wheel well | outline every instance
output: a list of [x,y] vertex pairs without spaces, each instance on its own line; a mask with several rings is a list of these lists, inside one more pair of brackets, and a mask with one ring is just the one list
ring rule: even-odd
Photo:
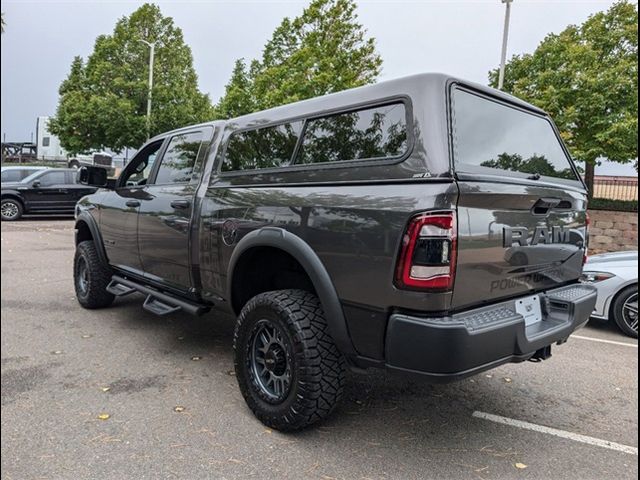
[[76,225],[76,245],[84,241],[89,240],[93,240],[93,236],[89,227],[87,223],[83,221],[79,221]]
[[3,194],[0,200],[10,199],[14,200],[18,202],[24,207],[24,203],[20,197],[16,195],[12,194]]
[[272,247],[253,247],[244,252],[236,264],[233,274],[231,289],[231,304],[234,312],[238,314],[249,300],[258,294],[270,291],[286,289],[300,289],[316,294],[312,281],[302,266],[293,256],[282,250]]

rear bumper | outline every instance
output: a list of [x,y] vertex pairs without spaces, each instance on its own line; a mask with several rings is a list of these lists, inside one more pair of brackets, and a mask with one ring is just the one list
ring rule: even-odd
[[406,373],[418,374],[436,382],[446,382],[463,378],[505,363],[523,361],[530,358],[538,351],[554,343],[566,340],[568,336],[587,322],[596,304],[596,289],[589,285],[577,284],[539,293],[546,305],[541,322],[526,327],[524,319],[515,309],[515,299],[447,317],[425,318],[396,314],[391,316],[388,325],[385,344],[387,368]]

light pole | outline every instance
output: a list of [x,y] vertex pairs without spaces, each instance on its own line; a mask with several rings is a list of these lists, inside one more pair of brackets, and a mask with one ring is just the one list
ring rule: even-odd
[[156,42],[150,42],[143,40],[139,40],[150,48],[149,67],[148,87],[147,110],[146,115],[146,119],[147,141],[150,137],[151,123],[151,119],[150,117],[151,113],[152,99],[153,77],[153,70],[155,51]]
[[502,49],[500,70],[499,73],[498,89],[502,90],[504,82],[506,60],[509,29],[511,9],[511,4],[514,0],[501,0],[506,6],[504,26]]

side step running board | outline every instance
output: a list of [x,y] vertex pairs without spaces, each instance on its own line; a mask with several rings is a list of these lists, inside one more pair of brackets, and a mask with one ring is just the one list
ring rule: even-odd
[[135,288],[129,287],[112,279],[106,288],[107,291],[117,297],[122,297],[128,295],[137,291]]
[[202,315],[210,310],[209,306],[188,301],[163,292],[159,291],[147,286],[114,274],[106,290],[116,296],[121,297],[136,292],[140,293],[147,296],[143,306],[144,309],[157,315],[167,315],[181,310],[193,315]]
[[157,315],[162,316],[170,314],[182,310],[182,306],[175,306],[169,305],[155,297],[148,295],[145,300],[143,304],[143,308],[148,311]]

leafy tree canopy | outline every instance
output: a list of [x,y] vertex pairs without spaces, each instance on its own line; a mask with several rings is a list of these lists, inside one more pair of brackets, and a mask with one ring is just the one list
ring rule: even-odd
[[81,57],[74,58],[69,75],[59,87],[60,98],[57,112],[50,124],[51,131],[59,137],[64,148],[72,153],[108,148],[118,152],[127,147],[137,148],[147,139],[146,114],[150,48],[141,41],[155,42],[154,81],[152,95],[153,99],[149,135],[153,135],[185,125],[211,120],[214,115],[209,97],[199,91],[190,48],[185,43],[181,29],[175,26],[172,18],[163,16],[157,5],[145,4],[128,17],[120,18],[111,35],[101,35],[96,39],[93,52],[85,63]]
[[243,59],[236,61],[231,78],[217,107],[217,114],[224,119],[268,108],[367,84],[374,82],[380,73],[382,60],[375,48],[375,39],[366,37],[366,30],[357,22],[356,6],[354,0],[313,0],[300,16],[293,19],[285,18],[276,29],[264,48],[261,60],[253,60],[248,68]]
[[[614,4],[608,11],[598,13],[590,17],[581,26],[570,26],[559,34],[549,34],[532,54],[516,55],[507,63],[504,87],[506,91],[537,105],[549,112],[557,123],[563,137],[577,160],[586,162],[586,179],[589,186],[593,184],[594,166],[598,158],[605,157],[615,162],[628,163],[638,158],[638,9],[636,4],[623,0]],[[497,86],[498,73],[497,69],[489,73],[492,86]]]

